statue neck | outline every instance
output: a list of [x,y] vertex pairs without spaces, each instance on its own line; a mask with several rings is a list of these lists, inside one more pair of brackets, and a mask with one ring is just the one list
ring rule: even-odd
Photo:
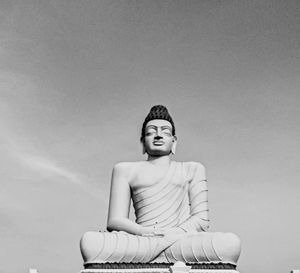
[[148,155],[147,161],[150,163],[154,164],[157,165],[155,164],[163,165],[167,164],[167,165],[171,163],[171,156],[169,155],[158,156]]

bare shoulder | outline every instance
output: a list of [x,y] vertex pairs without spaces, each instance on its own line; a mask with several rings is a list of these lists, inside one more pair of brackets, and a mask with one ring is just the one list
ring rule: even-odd
[[135,162],[119,162],[115,164],[114,169],[122,171],[129,171],[127,170],[137,168],[144,162],[142,161],[139,161]]
[[132,180],[131,179],[136,172],[137,169],[139,168],[140,162],[118,162],[120,163],[116,163],[113,169],[113,175],[119,175],[128,180]]

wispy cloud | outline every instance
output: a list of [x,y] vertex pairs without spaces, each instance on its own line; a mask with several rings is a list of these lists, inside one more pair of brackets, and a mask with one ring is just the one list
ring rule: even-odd
[[23,163],[30,168],[38,172],[43,175],[55,175],[60,176],[75,184],[77,184],[83,186],[84,184],[80,178],[80,175],[72,172],[60,166],[56,163],[48,159],[37,156],[26,154],[19,154],[18,156],[21,162]]
[[71,171],[64,167],[56,161],[34,154],[26,153],[28,152],[23,152],[21,147],[14,141],[11,136],[10,139],[7,143],[9,144],[6,147],[9,154],[13,158],[25,167],[33,171],[42,177],[50,178],[48,177],[59,177],[63,178],[67,181],[79,186],[85,190],[89,194],[97,196],[94,190],[91,189],[92,185],[87,182],[87,178],[82,174]]
[[[0,86],[0,140],[1,138],[3,152],[0,159],[0,162],[4,162],[7,166],[8,159],[13,160],[14,167],[8,166],[12,170],[16,170],[18,163],[27,176],[36,178],[36,176],[49,178],[50,177],[59,177],[63,178],[67,181],[82,187],[87,192],[92,195],[96,192],[92,188],[91,190],[92,185],[86,181],[88,178],[84,175],[70,170],[67,168],[60,162],[47,155],[47,151],[40,151],[34,144],[34,135],[27,135],[20,130],[18,130],[18,124],[26,122],[20,120],[22,117],[18,111],[26,103],[26,109],[29,107],[30,103],[35,102],[35,107],[39,107],[43,108],[36,99],[35,94],[37,87],[33,81],[28,76],[12,73],[5,71],[0,71],[0,77],[1,81]],[[14,176],[16,172],[11,171],[9,175]],[[41,113],[46,109],[39,109]]]

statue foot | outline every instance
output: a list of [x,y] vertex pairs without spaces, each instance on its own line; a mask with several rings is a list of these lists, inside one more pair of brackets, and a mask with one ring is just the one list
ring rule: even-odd
[[102,240],[101,241],[102,237],[100,235],[99,237],[99,232],[89,231],[87,232],[85,232],[80,241],[80,248],[82,256],[84,261],[88,261],[91,260],[97,256],[99,252],[99,246],[101,246]]
[[215,233],[215,235],[212,239],[212,243],[215,250],[219,258],[223,261],[227,261],[237,263],[241,250],[241,242],[239,238],[236,234],[232,233]]

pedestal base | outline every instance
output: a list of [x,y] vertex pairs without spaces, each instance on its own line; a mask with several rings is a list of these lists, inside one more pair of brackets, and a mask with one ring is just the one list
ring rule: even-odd
[[224,264],[197,264],[187,265],[182,262],[176,262],[174,265],[170,264],[145,264],[143,267],[143,264],[133,264],[135,263],[129,264],[103,264],[102,267],[100,263],[93,268],[86,268],[79,273],[240,273],[232,267],[235,266]]
[[[170,269],[161,269],[157,268],[152,270],[148,269],[113,269],[109,270],[105,269],[85,269],[80,272],[81,273],[170,273]],[[191,273],[240,273],[236,270],[220,269],[221,270],[207,269],[192,269],[188,272]]]

